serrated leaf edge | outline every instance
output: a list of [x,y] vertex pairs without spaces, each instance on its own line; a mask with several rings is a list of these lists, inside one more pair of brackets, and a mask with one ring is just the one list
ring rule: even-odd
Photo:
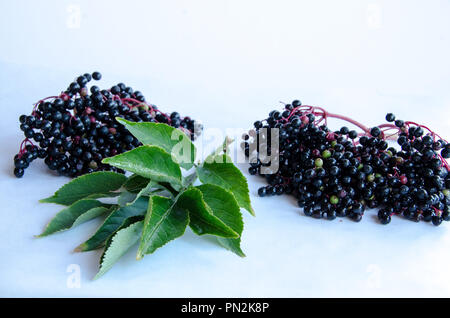
[[[171,156],[172,155],[168,154],[166,150],[159,146],[153,145],[142,145],[126,152],[119,154],[115,156],[106,158],[102,160],[102,163],[113,165],[110,161],[114,158],[118,157],[130,152],[145,148],[155,148],[160,150],[167,154],[167,155]],[[169,183],[172,183],[172,181],[179,186],[183,185],[182,184],[182,179],[181,168],[180,171],[180,178],[178,179],[172,176],[163,175],[159,173],[155,173],[153,174],[159,177],[163,177],[167,179]],[[179,162],[175,161],[174,162],[179,166]],[[148,177],[143,176],[143,177],[148,178]],[[135,173],[138,174],[139,176],[139,173]]]
[[[137,125],[135,124],[147,124],[148,126],[152,125],[153,126],[168,127],[174,131],[178,129],[163,123],[144,122],[140,123],[129,121],[121,117],[116,117],[115,119],[129,130],[131,134],[137,138],[134,134],[127,126],[131,126],[132,127]],[[193,145],[194,151],[194,158],[193,162],[182,163],[178,162],[178,159],[171,153],[169,153],[163,148],[172,158],[172,160],[182,167],[186,169],[187,170],[191,169],[195,164],[195,159],[197,150],[196,149],[195,145],[191,142],[192,147]],[[151,144],[145,144],[143,145],[148,145],[160,147],[160,146],[155,145]],[[179,132],[183,133],[182,131]],[[188,138],[187,135],[186,138]]]
[[[191,187],[186,190],[187,191],[191,189],[194,189],[200,193],[202,200],[203,203],[208,213],[214,217],[221,223],[225,226],[224,227],[228,229],[236,235],[235,237],[228,237],[231,238],[238,238],[241,236],[232,229],[216,216],[213,214],[212,210],[209,206],[205,201],[203,195],[203,194],[200,190],[195,187]],[[211,233],[202,233],[200,234],[193,230],[194,233],[199,236],[208,235],[212,235],[220,237],[219,235],[209,234]],[[215,225],[205,221],[203,221],[209,225],[213,226]],[[190,212],[188,213],[193,213],[187,208],[184,209]]]
[[58,233],[66,231],[72,228],[77,220],[84,214],[88,212],[93,209],[99,208],[100,207],[104,207],[108,206],[104,204],[91,208],[80,215],[76,218],[70,227],[64,228],[48,234],[43,235],[45,233],[52,222],[59,214],[68,209],[73,205],[78,203],[83,200],[88,201],[96,201],[100,203],[102,203],[100,201],[92,199],[81,199],[61,210],[53,216],[51,220],[47,223],[44,229],[41,234],[38,235],[34,235],[35,238],[41,238],[49,236]]
[[[222,244],[221,239],[225,240],[228,239],[239,239],[239,241],[242,237],[242,234],[237,238],[228,238],[220,237],[216,236],[216,241],[217,239],[219,245],[224,248],[241,257],[246,257],[245,253],[242,250],[241,245],[240,247],[241,242],[240,240],[239,248],[240,252],[237,253],[231,249],[226,246]],[[240,207],[233,193],[229,190],[220,186],[213,184],[205,183],[195,188],[199,188],[204,185],[207,185],[220,188],[221,189],[231,195],[233,198],[237,207],[240,208]],[[240,219],[242,222],[242,232],[244,231],[245,224],[242,213],[239,210],[239,215]],[[208,204],[205,201],[206,205]]]
[[[102,263],[103,265],[105,259],[108,255],[108,250],[109,252],[112,245],[116,242],[118,238],[117,236],[120,235],[121,231],[128,230],[132,227],[140,226],[138,225],[144,221],[139,221],[132,224],[125,228],[119,230],[119,231],[115,232],[111,239],[112,240],[110,246],[105,249],[104,254],[102,256],[99,271],[94,277],[93,280],[95,280],[99,278],[103,275],[108,271],[110,270],[114,263],[112,264],[110,268],[109,268],[104,271],[102,271]],[[139,237],[137,237],[136,241],[128,248],[123,252],[117,260],[121,258],[129,249],[139,241]]]
[[[234,194],[235,193],[232,193],[238,203],[238,205],[242,208],[243,208],[249,212],[252,216],[256,216],[255,212],[251,204],[250,197],[248,202],[249,206],[249,209],[240,205],[239,204],[239,202]],[[247,180],[240,170],[231,162],[230,162],[236,169],[237,172],[243,177],[244,183],[246,187],[247,192],[248,196],[250,192],[249,191],[248,182]],[[224,181],[224,183],[228,185],[229,189],[233,187],[221,177],[214,172],[210,170],[208,170],[212,173],[214,173],[214,175]],[[195,171],[197,171],[197,175],[199,179],[199,180],[203,182],[199,173],[198,174],[198,170]],[[227,156],[229,159],[229,156],[225,154],[223,155],[218,155],[221,156]],[[227,188],[221,187],[224,188],[225,190],[229,190]],[[204,167],[203,164],[202,167]]]
[[[53,203],[68,206],[68,205],[52,201],[52,200],[56,199],[61,190],[68,186],[72,183],[76,181],[77,182],[82,179],[87,178],[93,175],[100,174],[104,174],[119,175],[124,177],[125,178],[123,183],[122,184],[127,180],[125,176],[121,174],[115,172],[109,171],[99,171],[83,175],[74,179],[73,179],[59,188],[52,196],[39,200],[40,203]],[[95,195],[93,194],[92,194],[88,196]],[[80,198],[79,200],[83,199],[84,198]]]
[[[143,245],[142,249],[141,246],[143,242],[143,238],[144,230],[141,237],[141,239],[136,257],[137,260],[141,260],[145,255],[148,248],[148,246]],[[185,233],[186,229],[190,222],[190,219],[189,214],[186,210],[187,216],[187,221],[186,226],[180,236],[177,237],[167,241],[162,245],[158,248],[160,248],[164,246],[168,243],[180,237]],[[152,212],[153,214],[153,209],[151,209],[151,212],[147,219],[147,214],[144,220],[144,229],[150,220]],[[177,203],[177,201],[178,197],[174,199],[173,198],[173,202],[170,207],[167,211],[169,211],[173,209]],[[149,209],[151,204],[152,205],[153,205],[152,196],[149,200]],[[163,222],[163,218],[158,222],[158,226]],[[165,213],[164,218],[165,219],[166,217],[169,213]],[[151,232],[154,233],[156,229],[158,227],[155,227],[155,229]],[[166,199],[168,198],[164,197],[162,197]]]

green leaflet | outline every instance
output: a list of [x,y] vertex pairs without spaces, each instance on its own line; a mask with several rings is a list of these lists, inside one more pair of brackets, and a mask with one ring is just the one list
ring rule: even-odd
[[[236,201],[236,200],[232,193],[218,186],[208,184],[204,184],[197,187],[203,194],[203,199],[210,208],[213,214],[237,233],[241,236],[243,229],[243,223],[242,216],[240,212],[240,208]],[[228,238],[216,237],[221,245],[242,257],[246,257],[240,247],[241,237],[237,238]]]
[[126,191],[122,191],[117,200],[117,204],[122,207],[134,201],[137,197],[137,193],[133,193]]
[[151,194],[159,193],[161,192],[165,192],[171,196],[172,196],[170,192],[162,185],[161,184],[150,181],[148,184],[137,193],[133,193],[126,191],[122,192],[118,199],[118,204],[121,206],[130,205],[136,202],[137,199],[143,196],[148,196]]
[[187,211],[179,207],[174,200],[160,196],[152,196],[149,201],[148,210],[144,222],[144,227],[137,255],[137,259],[141,259],[144,255],[153,253],[157,248],[161,247],[170,241],[183,235],[188,224],[189,220]]
[[111,172],[95,172],[93,173],[84,175],[74,179],[60,188],[53,196],[40,200],[43,203],[54,203],[64,205],[69,205],[81,199],[89,197],[90,198],[97,198],[110,196],[111,192],[119,189],[123,185],[127,178],[122,174]]
[[78,217],[73,224],[71,228],[72,228],[88,221],[97,217],[105,214],[111,211],[111,208],[101,207],[97,207],[89,210]]
[[201,235],[210,234],[227,238],[238,238],[239,234],[237,233],[212,213],[211,209],[204,201],[202,192],[198,189],[193,187],[180,194],[177,204],[182,208],[187,210],[189,213],[190,223],[189,225],[196,234]]
[[123,153],[103,160],[102,162],[116,167],[122,169],[132,172],[156,182],[169,182],[175,185],[181,186],[181,171],[179,166],[164,149],[156,146],[151,146],[145,145]]
[[151,179],[145,178],[137,174],[132,174],[127,180],[124,184],[123,187],[128,191],[132,193],[137,193],[145,187],[147,186]]
[[119,229],[128,218],[136,216],[144,215],[147,210],[148,202],[148,198],[144,197],[140,197],[135,203],[131,205],[118,208],[110,214],[92,237],[78,247],[77,246],[76,251],[88,251],[96,249],[101,247],[105,245],[106,241]]
[[188,170],[192,168],[196,155],[196,149],[189,137],[178,129],[161,123],[142,122],[138,123],[128,121],[122,118],[116,118],[116,120],[122,124],[144,145],[153,145],[161,147],[168,153],[175,157],[180,166]]
[[[116,197],[120,195],[120,192],[106,192],[104,193],[97,193],[86,196],[84,199],[96,199],[101,198]],[[46,201],[45,203],[47,203]]]
[[196,171],[193,172],[185,177],[184,176],[183,183],[183,187],[186,188],[187,188],[193,184],[198,178]]
[[[126,219],[123,223],[115,232],[116,233],[121,230],[129,226],[134,223],[145,220],[144,219],[144,215],[137,215],[139,216],[134,216]],[[110,236],[106,242],[105,245],[104,252],[105,252],[108,247],[111,243],[113,236]],[[101,258],[100,263],[102,262],[102,258]],[[102,257],[103,257],[104,253],[102,253]]]
[[224,188],[232,192],[236,199],[240,207],[244,208],[253,215],[255,215],[252,207],[251,206],[247,181],[239,169],[232,163],[231,159],[227,154],[214,157],[214,162],[206,162],[201,166],[196,168],[200,181],[203,183],[213,184]]
[[143,221],[139,221],[128,226],[120,230],[113,236],[111,241],[105,249],[101,259],[101,262],[99,271],[93,279],[97,279],[107,272],[131,247],[137,243],[141,234],[143,225]]
[[88,220],[108,211],[108,209],[99,201],[91,199],[83,199],[76,202],[70,206],[60,211],[48,224],[45,229],[38,237],[42,237],[61,231],[66,230],[72,227],[82,223]]

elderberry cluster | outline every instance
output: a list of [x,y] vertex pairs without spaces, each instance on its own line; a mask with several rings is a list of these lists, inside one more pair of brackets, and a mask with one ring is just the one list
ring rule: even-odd
[[87,73],[76,78],[63,93],[58,96],[49,97],[36,103],[31,115],[20,115],[20,127],[26,138],[21,144],[19,153],[14,157],[14,175],[19,178],[23,176],[25,170],[33,160],[39,158],[44,159],[47,166],[61,175],[73,177],[100,170],[123,172],[111,166],[101,163],[102,159],[111,156],[130,150],[140,145],[140,142],[115,120],[115,117],[121,117],[133,122],[154,122],[165,123],[181,130],[193,140],[199,135],[202,129],[201,125],[188,117],[181,117],[178,112],[173,112],[169,115],[162,112],[154,105],[147,103],[143,94],[122,83],[113,86],[108,90],[103,90],[94,84],[88,89],[87,85],[92,79],[100,81],[101,75],[98,71],[91,74]]
[[[365,132],[359,133],[344,126],[336,131],[330,130],[326,124],[327,117],[332,117],[349,120],[345,117],[328,113],[322,108],[301,105],[301,101],[295,100],[281,112],[275,110],[270,113],[268,118],[254,123],[254,128],[242,136],[244,140],[241,145],[250,163],[249,174],[263,176],[269,184],[257,190],[260,196],[291,194],[297,198],[298,204],[307,216],[332,220],[338,217],[348,217],[359,223],[367,209],[378,208],[378,218],[382,224],[390,223],[392,214],[402,215],[406,218],[415,221],[431,221],[435,225],[439,225],[444,220],[449,222],[450,190],[450,180],[449,167],[444,159],[450,157],[450,144],[424,126],[396,119],[392,113],[385,116],[388,123],[370,129],[359,125]],[[274,147],[271,135],[274,131],[278,132],[278,147]],[[397,149],[387,142],[392,139],[396,140],[401,149]],[[279,169],[270,171],[274,161],[279,162]]]

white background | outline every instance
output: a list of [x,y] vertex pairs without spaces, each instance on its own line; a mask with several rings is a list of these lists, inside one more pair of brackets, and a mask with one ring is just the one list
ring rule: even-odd
[[[134,251],[129,253],[100,280],[92,281],[101,252],[72,253],[72,249],[89,237],[99,223],[94,221],[67,232],[41,239],[33,239],[58,210],[58,206],[38,204],[38,199],[48,196],[68,180],[48,173],[43,163],[35,162],[21,181],[12,176],[12,160],[22,138],[18,123],[19,114],[31,112],[32,103],[43,97],[60,93],[77,74],[99,70],[104,74],[103,88],[122,81],[143,91],[148,100],[168,111],[175,110],[201,120],[208,127],[224,128],[248,127],[257,119],[263,119],[270,110],[297,97],[307,104],[324,106],[331,111],[348,115],[369,125],[382,123],[386,112],[392,111],[399,117],[428,124],[445,137],[449,137],[450,105],[450,1],[415,1],[349,1],[253,1],[247,0],[109,1],[28,1],[0,1],[0,106],[2,111],[0,127],[0,296],[87,296],[226,297],[373,296],[380,297],[403,296],[450,296],[450,223],[436,228],[425,222],[418,224],[395,217],[389,226],[377,224],[374,211],[369,212],[358,225],[347,219],[330,222],[305,217],[290,197],[258,198],[255,194],[263,180],[249,176],[251,196],[257,217],[246,216],[242,247],[248,256],[242,259],[220,248],[207,239],[196,237],[190,232],[139,262],[134,260]],[[70,264],[78,264],[81,270],[81,288],[69,288],[66,283],[70,273],[66,272]]]

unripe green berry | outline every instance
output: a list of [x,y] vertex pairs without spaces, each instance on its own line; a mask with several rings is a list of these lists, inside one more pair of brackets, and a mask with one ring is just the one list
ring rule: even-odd
[[322,153],[322,157],[325,159],[329,158],[330,156],[331,158],[331,152],[328,150],[324,150]]
[[319,168],[323,166],[323,160],[320,158],[316,158],[315,161],[315,165],[318,169]]
[[330,198],[330,203],[334,205],[338,204],[339,203],[339,199],[336,195],[332,195]]

